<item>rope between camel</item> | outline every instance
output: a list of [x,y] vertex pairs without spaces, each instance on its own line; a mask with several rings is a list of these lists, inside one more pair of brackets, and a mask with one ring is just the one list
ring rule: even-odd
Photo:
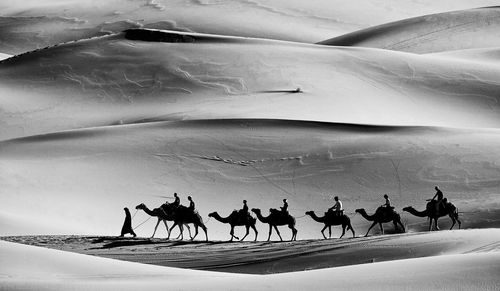
[[149,217],[144,221],[132,229],[134,230],[141,226],[153,217],[151,216]]

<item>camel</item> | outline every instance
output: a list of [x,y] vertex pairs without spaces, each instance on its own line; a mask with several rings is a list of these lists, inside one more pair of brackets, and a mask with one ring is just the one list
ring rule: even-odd
[[[157,228],[161,221],[164,223],[168,234],[168,237],[170,237],[170,232],[172,228],[170,230],[167,223],[167,221],[173,221],[174,217],[165,213],[165,212],[162,207],[156,208],[152,210],[150,210],[143,202],[135,207],[136,209],[140,209],[144,211],[147,214],[151,216],[156,217],[158,218],[156,226],[155,225],[154,231],[151,237],[152,238],[153,238],[157,230]],[[190,228],[187,224],[186,226],[188,229],[190,237],[192,237],[191,234]],[[182,230],[181,233],[177,238],[181,237],[182,233]],[[179,229],[181,229],[180,226]]]
[[432,229],[432,222],[434,221],[435,230],[439,230],[438,221],[439,217],[448,215],[452,221],[452,226],[451,224],[450,231],[458,221],[458,227],[461,228],[461,222],[458,216],[458,208],[450,202],[445,202],[445,207],[440,207],[438,213],[436,213],[435,200],[431,200],[426,206],[426,210],[422,211],[418,211],[411,206],[403,208],[403,211],[409,212],[411,214],[418,217],[426,217],[430,218],[429,223],[429,231],[433,230]]
[[405,232],[405,228],[401,221],[400,215],[396,212],[390,209],[386,209],[383,207],[379,207],[373,215],[368,215],[363,208],[354,210],[356,213],[360,213],[365,219],[369,221],[373,221],[372,225],[371,225],[365,236],[366,238],[371,229],[377,224],[379,224],[382,234],[384,234],[384,230],[382,224],[383,223],[387,223],[392,221],[397,231],[398,223],[402,228],[403,232]]
[[251,211],[255,213],[258,219],[263,223],[269,224],[269,235],[267,241],[269,241],[272,233],[272,229],[275,229],[281,241],[283,241],[277,226],[283,225],[287,225],[292,231],[292,236],[291,241],[296,240],[297,230],[295,227],[296,222],[294,217],[289,214],[285,215],[280,211],[276,209],[270,209],[270,215],[266,217],[262,216],[260,209],[254,208]]
[[231,228],[230,233],[231,237],[230,241],[233,241],[233,238],[240,239],[234,235],[234,226],[246,226],[246,233],[244,237],[239,241],[243,241],[248,235],[250,226],[254,230],[255,234],[255,241],[257,240],[258,232],[255,226],[256,224],[256,219],[249,214],[245,215],[241,215],[236,209],[227,217],[222,217],[216,212],[211,212],[208,216],[213,218],[222,223],[226,223],[230,224]]
[[322,217],[317,216],[314,211],[308,211],[304,214],[311,216],[312,219],[320,223],[324,223],[324,227],[321,231],[322,235],[326,239],[324,232],[328,226],[329,232],[329,238],[331,238],[331,227],[337,225],[342,225],[342,235],[339,237],[341,238],[345,235],[346,227],[352,231],[354,238],[355,236],[355,232],[351,224],[350,219],[347,215],[343,214],[340,216],[336,216],[332,213],[327,213]]
[[[183,238],[183,224],[194,224],[195,230],[195,235],[190,239],[193,240],[198,234],[198,227],[200,227],[204,230],[207,242],[208,240],[207,227],[205,226],[201,217],[196,211],[194,211],[183,205],[175,206],[169,203],[162,204],[162,208],[167,215],[171,215],[173,217],[174,223],[172,230],[175,226],[179,226],[181,233],[181,241]],[[168,236],[170,238],[170,231]]]

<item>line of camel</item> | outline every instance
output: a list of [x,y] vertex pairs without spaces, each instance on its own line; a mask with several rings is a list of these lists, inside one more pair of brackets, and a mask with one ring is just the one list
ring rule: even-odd
[[[222,217],[216,212],[212,212],[208,216],[222,223],[231,225],[230,233],[231,240],[236,239],[242,241],[249,235],[249,229],[252,228],[255,234],[254,242],[257,240],[258,232],[256,228],[256,223],[257,219],[263,223],[269,225],[269,233],[267,241],[270,240],[273,229],[275,230],[281,241],[283,241],[278,226],[288,226],[292,232],[292,236],[291,241],[296,240],[297,230],[295,227],[296,219],[288,213],[283,213],[279,210],[271,208],[268,216],[263,216],[260,209],[254,208],[250,210],[255,214],[257,218],[253,217],[250,213],[235,210],[226,217]],[[153,238],[157,230],[159,224],[163,221],[168,233],[167,239],[169,239],[171,231],[177,225],[181,231],[179,237],[183,240],[183,227],[187,226],[192,241],[199,233],[198,228],[203,229],[207,242],[208,238],[207,228],[198,212],[194,211],[183,205],[175,206],[170,203],[166,203],[157,208],[151,210],[143,203],[136,206],[136,209],[145,211],[147,214],[158,219],[151,238]],[[427,217],[429,220],[429,230],[430,232],[434,221],[434,229],[439,231],[438,222],[439,217],[449,216],[452,221],[451,230],[458,221],[459,230],[461,227],[461,222],[458,215],[458,208],[450,202],[443,203],[437,210],[435,205],[436,201],[432,200],[427,203],[426,209],[421,212],[410,206],[402,209],[418,217]],[[368,221],[373,221],[365,236],[366,237],[374,226],[379,224],[382,234],[384,234],[384,229],[382,224],[392,222],[396,230],[398,230],[398,224],[402,228],[402,232],[405,232],[405,228],[401,221],[401,216],[391,208],[383,207],[379,207],[372,216],[368,214],[364,208],[354,210]],[[329,233],[329,238],[331,238],[331,226],[342,226],[342,231],[341,238],[345,235],[346,229],[352,231],[353,237],[355,237],[355,232],[351,224],[350,219],[346,214],[337,215],[330,212],[325,212],[325,215],[321,217],[317,216],[314,211],[307,211],[305,214],[309,216],[314,220],[325,225],[321,231],[324,238],[327,238],[324,232],[328,227]],[[235,226],[245,226],[247,232],[240,240],[234,233]],[[195,228],[195,235],[191,236],[191,230],[188,224],[193,224]],[[172,227],[168,227],[167,221],[174,221]]]

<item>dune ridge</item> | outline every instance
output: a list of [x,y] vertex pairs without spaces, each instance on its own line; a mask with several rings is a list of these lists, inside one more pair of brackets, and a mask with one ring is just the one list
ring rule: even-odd
[[[500,39],[492,33],[500,28],[500,7],[494,6],[481,8],[457,11],[422,16],[398,21],[364,29],[319,42],[319,44],[337,46],[356,46],[380,48],[391,50],[402,51],[422,54],[446,51],[500,46]],[[482,37],[483,33],[490,37]]]
[[[0,63],[1,89],[5,114],[1,120],[6,125],[2,139],[67,129],[125,123],[157,118],[174,120],[194,119],[241,118],[293,119],[362,124],[468,127],[497,127],[499,122],[498,78],[500,69],[496,66],[473,63],[436,56],[425,56],[368,48],[342,48],[269,40],[251,39],[151,30],[133,30],[147,33],[164,34],[175,39],[194,37],[211,41],[195,43],[147,42],[125,39],[124,33],[68,43],[10,58]],[[63,123],[54,119],[69,121]]]

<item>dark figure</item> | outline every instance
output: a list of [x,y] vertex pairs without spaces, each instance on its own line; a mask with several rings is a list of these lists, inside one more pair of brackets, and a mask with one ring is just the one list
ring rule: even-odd
[[180,204],[180,199],[177,194],[178,193],[174,193],[174,197],[175,199],[173,203],[171,204],[175,207],[178,207]]
[[330,210],[328,211],[333,211],[334,215],[337,216],[341,216],[343,211],[343,207],[342,203],[339,199],[338,196],[335,196],[334,199],[336,201],[334,205],[328,209]]
[[436,186],[435,187],[436,193],[432,199],[430,200],[433,200],[437,198],[435,206],[436,206],[436,213],[439,213],[440,207],[443,203],[443,200],[444,196],[441,190]]
[[243,200],[243,206],[241,210],[240,209],[240,213],[241,217],[246,217],[244,216],[250,215],[249,210],[249,206],[248,208],[247,201],[245,200]]
[[193,201],[191,196],[188,196],[188,200],[190,201],[188,209],[194,212],[195,210],[195,203]]
[[124,208],[125,214],[125,219],[122,227],[121,234],[120,236],[123,237],[126,233],[133,235],[133,237],[136,237],[136,235],[132,227],[132,220],[130,212],[128,208],[126,207]]
[[391,206],[391,202],[387,194],[384,194],[385,203],[380,207],[384,207],[388,209],[392,209],[395,207]]
[[283,199],[283,207],[282,205],[281,210],[284,215],[288,215],[288,204],[287,199]]

